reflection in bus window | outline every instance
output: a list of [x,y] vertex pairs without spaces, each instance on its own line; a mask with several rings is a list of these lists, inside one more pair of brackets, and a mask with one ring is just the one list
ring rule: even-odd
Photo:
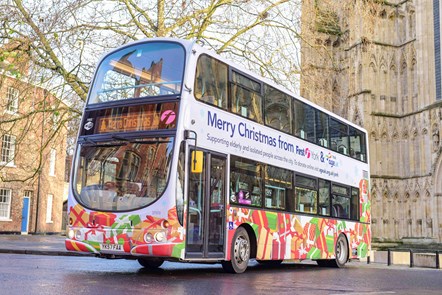
[[351,188],[351,205],[350,218],[353,220],[359,220],[359,190],[356,188]]
[[350,134],[349,138],[350,140],[350,156],[354,158],[365,162],[366,160],[366,151],[365,134],[362,132],[350,126],[349,130]]
[[227,98],[228,94],[227,88],[228,84],[228,66],[206,55],[202,55],[198,61],[196,70],[195,89],[195,96],[196,98],[213,105],[226,109],[228,106],[228,102]]
[[231,159],[230,190],[231,188],[230,202],[243,205],[248,205],[262,207],[262,188],[261,165],[254,161],[232,156]]
[[267,165],[265,169],[265,201],[264,205],[268,208],[281,209],[286,209],[286,197],[289,193],[291,196],[292,182],[292,175],[291,171],[276,167]]
[[315,109],[312,107],[299,101],[295,100],[295,135],[301,138],[312,142],[316,142],[315,135]]
[[130,142],[129,141],[109,143],[105,145],[88,143],[81,144],[78,150],[75,180],[76,193],[79,201],[88,208],[99,210],[128,210],[143,207],[153,202],[162,195],[165,189],[169,174],[173,143],[173,139],[166,138],[162,139],[152,139]]
[[265,97],[264,104],[265,124],[287,133],[292,133],[292,98],[280,91],[274,88],[269,86],[265,86]]
[[319,179],[318,185],[319,187],[319,214],[322,215],[326,216],[330,216],[330,182],[325,180]]
[[328,115],[320,111],[316,111],[316,140],[317,144],[318,144],[324,147],[329,147],[329,127],[328,129],[329,124],[328,119]]
[[346,187],[336,185],[332,185],[332,215],[333,217],[344,218],[350,218],[350,200],[349,189]]
[[178,94],[181,90],[181,82],[184,70],[185,53],[183,48],[178,44],[170,42],[151,42],[124,48],[109,55],[101,62],[91,90],[89,104],[101,103],[134,98]]
[[330,131],[331,149],[345,155],[349,155],[348,133],[348,126],[332,118],[330,118]]
[[316,180],[312,178],[305,177],[297,175],[295,183],[295,211],[313,214],[317,214],[317,195]]
[[261,86],[260,84],[246,77],[235,72],[232,72],[231,100],[232,98],[232,111],[244,117],[248,118],[257,122],[262,123],[262,107]]

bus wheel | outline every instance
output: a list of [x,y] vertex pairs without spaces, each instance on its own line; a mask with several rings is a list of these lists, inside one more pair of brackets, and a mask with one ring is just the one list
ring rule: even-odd
[[345,265],[348,260],[349,255],[348,244],[346,238],[342,235],[340,235],[336,243],[335,250],[336,259],[334,260],[332,266],[340,268],[345,266]]
[[138,261],[142,266],[148,269],[156,269],[160,267],[164,262],[164,260],[159,258],[149,258],[151,259],[145,258],[139,258]]
[[247,231],[243,227],[239,227],[236,231],[233,238],[231,248],[231,260],[222,262],[223,269],[227,272],[234,273],[243,273],[247,268],[250,257],[250,240]]

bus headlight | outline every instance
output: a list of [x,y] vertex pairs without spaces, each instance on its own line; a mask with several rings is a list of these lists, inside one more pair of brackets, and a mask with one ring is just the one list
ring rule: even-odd
[[151,233],[146,233],[144,236],[144,241],[147,243],[151,243],[153,241],[153,237]]
[[69,239],[73,239],[75,234],[74,235],[74,231],[71,229],[68,231],[68,235]]
[[154,239],[158,242],[162,242],[165,241],[166,237],[164,232],[157,232],[154,237],[156,238]]
[[80,230],[77,230],[75,233],[75,238],[78,240],[82,240],[82,234]]

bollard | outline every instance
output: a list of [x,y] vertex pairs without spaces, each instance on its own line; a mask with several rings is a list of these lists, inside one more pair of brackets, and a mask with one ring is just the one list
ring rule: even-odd
[[436,251],[436,269],[439,269],[440,267],[440,266],[439,251]]
[[387,251],[387,265],[390,266],[391,264],[391,251],[389,248]]
[[370,256],[367,256],[367,264],[370,264]]
[[410,267],[412,268],[414,266],[414,262],[413,253],[412,249],[410,249]]

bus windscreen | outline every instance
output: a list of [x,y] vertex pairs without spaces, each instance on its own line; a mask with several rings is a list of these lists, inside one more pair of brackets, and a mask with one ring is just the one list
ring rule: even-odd
[[107,56],[100,64],[93,84],[88,103],[89,104],[103,103],[145,97],[155,97],[169,95],[176,95],[180,93],[184,70],[185,54],[184,48],[179,44],[171,42],[151,42],[149,43],[142,43],[124,48]]

